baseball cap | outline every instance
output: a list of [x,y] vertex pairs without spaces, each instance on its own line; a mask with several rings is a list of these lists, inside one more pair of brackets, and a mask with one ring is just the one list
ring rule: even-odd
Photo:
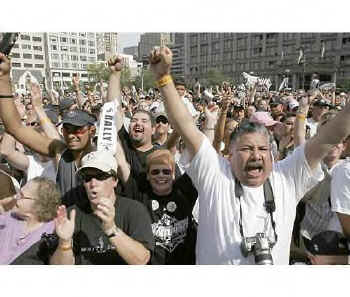
[[234,107],[234,110],[240,110],[244,109],[244,106],[241,104],[236,104],[238,105],[234,105],[233,109]]
[[53,111],[55,110],[49,109],[44,109],[48,118],[50,119],[52,123],[56,125],[58,122],[58,116],[57,112]]
[[310,241],[304,241],[306,249],[315,255],[349,255],[349,250],[347,244],[347,240],[341,233],[334,231],[323,231],[314,236]]
[[75,104],[74,100],[70,98],[66,98],[62,100],[61,101],[59,105],[59,110],[60,112],[64,112],[65,110],[69,108],[74,104]]
[[153,117],[155,120],[159,117],[162,116],[166,118],[168,121],[168,117],[166,113],[164,112],[157,112],[159,113],[155,113]]
[[277,98],[273,100],[270,104],[272,106],[276,106],[280,104],[282,104],[283,106],[284,102],[283,101]]
[[292,110],[298,107],[299,107],[299,105],[298,101],[297,101],[294,99],[292,99],[288,104],[289,109]]
[[71,110],[73,111],[69,111],[63,114],[62,124],[70,124],[75,126],[79,126],[81,127],[89,124],[93,126],[96,120],[93,116],[86,112],[82,110]]
[[330,101],[329,103],[328,101],[324,99],[320,99],[316,101],[315,101],[313,105],[316,106],[324,106],[331,107]]
[[263,125],[267,127],[272,126],[278,123],[277,121],[273,120],[273,119],[268,112],[262,112],[261,111],[253,113],[249,120],[251,122],[258,123]]
[[110,173],[112,169],[116,174],[117,172],[118,165],[116,159],[112,153],[108,151],[93,151],[95,152],[91,152],[84,156],[81,160],[81,167],[78,169],[77,174],[79,174],[83,168],[95,168],[107,173]]

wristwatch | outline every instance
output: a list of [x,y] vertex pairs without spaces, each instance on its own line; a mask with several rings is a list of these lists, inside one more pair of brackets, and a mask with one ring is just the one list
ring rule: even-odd
[[120,229],[116,227],[114,227],[110,229],[106,232],[106,234],[108,238],[112,238],[116,236],[119,236],[120,234]]

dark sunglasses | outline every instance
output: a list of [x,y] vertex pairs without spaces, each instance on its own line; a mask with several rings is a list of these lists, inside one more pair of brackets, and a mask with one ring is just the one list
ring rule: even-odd
[[29,123],[26,123],[27,126],[39,126],[39,123],[37,122],[33,122]]
[[93,178],[99,181],[102,181],[107,179],[113,176],[115,175],[113,175],[108,173],[102,172],[100,173],[92,174],[82,173],[80,174],[82,179],[85,183],[88,182],[90,182]]
[[160,173],[161,171],[163,175],[167,175],[167,176],[171,175],[172,171],[173,170],[167,169],[154,169],[150,171],[150,174],[153,175],[159,175]]
[[88,131],[89,127],[87,126],[80,127],[78,126],[73,126],[63,125],[63,132],[70,134],[83,134]]
[[168,120],[164,117],[159,117],[156,119],[156,123],[158,124],[160,123],[167,124],[168,122]]

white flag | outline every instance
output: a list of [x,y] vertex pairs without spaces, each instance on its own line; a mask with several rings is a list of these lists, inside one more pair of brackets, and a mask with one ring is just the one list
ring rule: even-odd
[[299,55],[297,63],[299,65],[302,63],[304,63],[304,52],[302,46],[299,50]]
[[279,91],[281,91],[286,88],[288,88],[288,77],[285,77],[282,82],[279,88]]
[[99,129],[97,143],[97,150],[101,151],[103,150],[108,151],[115,155],[116,151],[117,137],[116,124],[116,111],[117,107],[116,100],[111,101],[113,102],[106,102],[103,106],[101,112],[99,125]]

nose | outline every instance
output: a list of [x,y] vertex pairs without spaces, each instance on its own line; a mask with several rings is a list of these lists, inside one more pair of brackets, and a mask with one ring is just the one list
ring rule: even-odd
[[258,148],[254,148],[252,151],[251,155],[251,159],[254,160],[260,160],[261,158],[261,154]]

